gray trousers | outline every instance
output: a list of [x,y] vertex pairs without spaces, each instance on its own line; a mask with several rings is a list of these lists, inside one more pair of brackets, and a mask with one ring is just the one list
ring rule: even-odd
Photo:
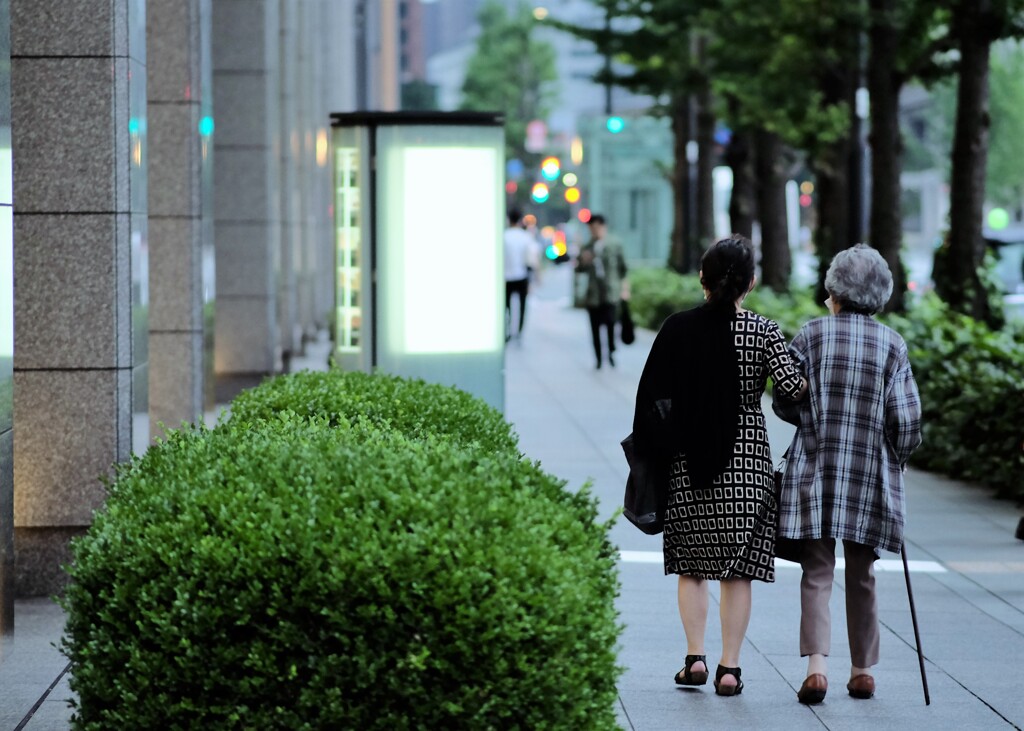
[[[879,656],[879,629],[873,563],[876,557],[873,547],[844,540],[847,626],[852,665],[866,669],[878,663]],[[835,538],[802,540],[802,557],[800,648],[801,657],[815,654],[830,655],[831,623],[829,604],[832,591],[835,565]]]

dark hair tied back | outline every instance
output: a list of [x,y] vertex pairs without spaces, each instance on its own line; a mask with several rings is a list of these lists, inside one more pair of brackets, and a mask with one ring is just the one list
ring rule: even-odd
[[747,292],[754,274],[754,261],[753,246],[750,240],[740,234],[734,234],[729,237],[718,241],[705,252],[701,261],[702,275],[701,283],[708,291],[707,306],[731,313],[736,300]]

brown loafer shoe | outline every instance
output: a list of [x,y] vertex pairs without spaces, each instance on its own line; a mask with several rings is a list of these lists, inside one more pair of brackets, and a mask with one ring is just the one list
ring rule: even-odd
[[826,696],[828,685],[827,677],[822,674],[812,674],[805,679],[797,695],[799,703],[808,705],[821,703]]
[[860,674],[851,679],[847,684],[847,688],[850,696],[859,699],[869,699],[873,696],[875,689],[875,683],[872,676],[865,674]]

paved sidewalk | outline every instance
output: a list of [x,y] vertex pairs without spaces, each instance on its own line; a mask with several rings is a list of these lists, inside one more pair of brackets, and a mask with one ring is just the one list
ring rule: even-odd
[[[742,659],[746,687],[739,698],[718,698],[710,685],[700,689],[679,689],[671,681],[686,651],[675,602],[675,579],[662,575],[659,538],[645,536],[621,519],[612,534],[623,555],[619,604],[623,624],[619,715],[622,728],[637,731],[669,729],[901,729],[1008,729],[1024,727],[1024,697],[1017,685],[1024,668],[1024,544],[1012,537],[1020,512],[1010,503],[993,500],[984,490],[912,470],[908,475],[909,510],[908,547],[932,701],[927,708],[924,703],[903,574],[896,555],[878,573],[883,658],[876,670],[878,693],[871,701],[855,701],[844,693],[848,664],[841,572],[833,595],[832,689],[823,705],[807,709],[794,700],[806,668],[797,651],[799,569],[780,565],[775,585],[755,584],[753,615]],[[543,285],[531,295],[524,337],[507,345],[507,417],[515,424],[523,451],[576,488],[590,478],[604,515],[611,516],[619,505],[627,470],[618,443],[630,429],[635,388],[654,334],[639,330],[637,342],[616,351],[617,368],[594,371],[585,313],[568,308],[569,270],[565,266],[547,271]],[[60,610],[47,600],[18,601],[15,640],[0,643],[0,731],[19,727],[31,731],[68,729],[66,662],[50,644],[58,641],[64,620]],[[708,626],[707,651],[712,668],[721,648],[714,602]],[[780,454],[792,431],[768,413],[773,452]],[[309,358],[309,367],[320,367],[319,355]]]

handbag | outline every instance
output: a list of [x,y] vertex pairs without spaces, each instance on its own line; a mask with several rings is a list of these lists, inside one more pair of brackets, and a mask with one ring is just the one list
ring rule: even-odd
[[623,299],[619,303],[620,337],[622,343],[627,345],[632,344],[635,340],[635,326],[631,314],[628,301]]
[[[621,443],[622,448],[630,470],[627,480],[623,503],[623,513],[627,520],[647,535],[655,535],[663,531],[668,495],[668,476],[667,465],[662,461],[655,458],[642,457],[636,454],[634,442],[634,434],[630,433]],[[662,426],[668,421],[671,409],[671,401],[667,399],[660,399],[655,402],[651,417]]]
[[[775,553],[776,558],[797,563],[801,563],[803,548],[803,541],[799,539],[792,539],[779,536],[778,531],[778,519],[779,511],[777,506],[776,513],[776,530]],[[776,503],[778,507],[786,465],[788,453],[788,448],[777,465],[774,474],[774,484]]]
[[574,273],[573,286],[573,306],[576,308],[586,308],[587,304],[587,296],[589,287],[590,277],[589,273],[585,271],[577,271]]
[[652,461],[639,457],[635,454],[633,432],[620,442],[631,471],[627,479],[623,505],[623,513],[627,520],[647,535],[655,535],[662,532],[664,527],[665,505],[667,498],[667,476],[664,470],[657,469]]

